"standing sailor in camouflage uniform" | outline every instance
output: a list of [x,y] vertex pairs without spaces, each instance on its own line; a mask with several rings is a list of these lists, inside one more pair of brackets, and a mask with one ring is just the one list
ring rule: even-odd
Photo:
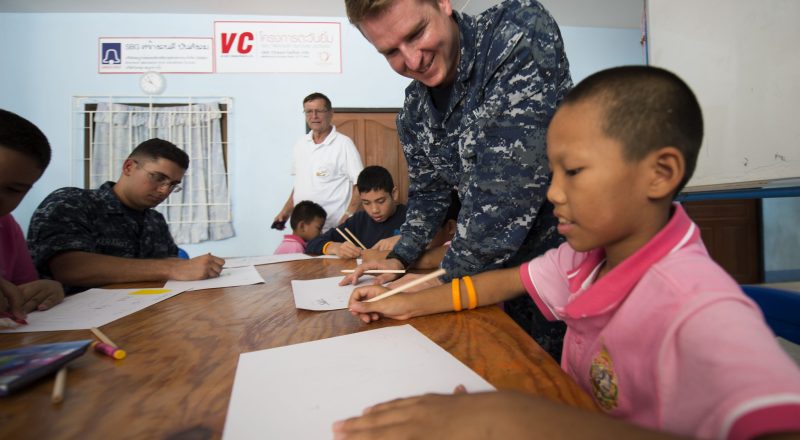
[[180,183],[189,165],[189,157],[171,142],[155,138],[145,141],[135,148],[123,163],[121,176],[117,182],[107,182],[97,189],[64,188],[54,191],[41,203],[32,216],[28,234],[28,242],[34,262],[40,274],[53,278],[68,286],[71,293],[87,288],[117,283],[165,280],[197,280],[219,276],[225,261],[210,254],[188,260],[176,258],[179,252],[162,214],[152,209],[163,201],[174,191],[180,191]]
[[[457,188],[462,204],[456,235],[441,265],[448,273],[441,282],[503,266],[513,266],[536,256],[560,243],[551,204],[545,199],[550,177],[545,147],[546,129],[556,107],[572,85],[568,62],[558,26],[548,12],[535,0],[509,0],[473,17],[453,11],[449,0],[345,0],[349,19],[385,58],[397,73],[415,80],[407,87],[404,107],[396,122],[409,168],[410,187],[407,219],[401,230],[401,238],[385,261],[361,268],[404,268],[419,257],[434,234],[448,207],[450,189]],[[505,305],[509,314],[558,360],[565,328],[563,323],[548,323],[526,296]]]

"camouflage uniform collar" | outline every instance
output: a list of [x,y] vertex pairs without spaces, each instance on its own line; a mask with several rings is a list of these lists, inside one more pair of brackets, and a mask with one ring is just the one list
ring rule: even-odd
[[97,193],[98,196],[103,203],[108,212],[119,212],[123,213],[126,212],[126,208],[114,192],[113,189],[115,182],[111,181],[107,181],[98,188]]
[[476,47],[476,19],[469,15],[453,11],[453,17],[457,24],[459,29],[460,58],[457,68],[455,83],[465,83],[470,79],[475,61]]

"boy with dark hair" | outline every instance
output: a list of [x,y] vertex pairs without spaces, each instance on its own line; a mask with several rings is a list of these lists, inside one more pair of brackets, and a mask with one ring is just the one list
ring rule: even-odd
[[284,238],[274,253],[275,254],[304,253],[308,242],[320,235],[327,215],[324,209],[319,205],[311,201],[302,201],[294,207],[290,220],[290,223],[293,233],[284,235]]
[[378,285],[354,290],[349,310],[367,323],[384,316],[399,319],[497,303],[527,292],[545,317],[566,322],[562,366],[607,414],[628,424],[510,391],[403,399],[374,407],[363,416],[335,424],[338,439],[357,433],[364,437],[380,432],[383,437],[466,438],[477,432],[496,438],[528,438],[542,432],[549,437],[653,438],[654,431],[695,438],[765,438],[773,434],[800,432],[800,370],[778,345],[757,305],[744,295],[737,283],[707,255],[698,228],[673,199],[691,176],[702,139],[703,127],[700,106],[690,88],[674,74],[655,67],[627,66],[598,72],[576,86],[557,110],[547,133],[547,153],[554,177],[546,196],[555,206],[559,232],[568,242],[517,268],[492,271],[413,294],[401,294],[373,303],[361,302],[386,290]]
[[[368,249],[380,240],[399,234],[400,225],[405,221],[406,206],[396,202],[398,192],[394,184],[390,173],[385,168],[378,166],[368,166],[362,170],[357,179],[357,186],[363,210],[357,212],[338,228],[341,232],[347,234],[348,229]],[[306,252],[312,254],[320,254],[337,255],[341,258],[358,258],[361,254],[362,249],[355,244],[345,240],[343,236],[334,228],[326,232],[307,244]]]
[[[457,191],[453,190],[451,193],[451,202],[440,228],[429,243],[425,251],[410,267],[416,269],[429,269],[439,267],[449,246],[455,235],[458,216],[461,206]],[[362,257],[364,261],[376,261],[385,259],[394,244],[401,237],[395,236],[380,241],[370,249],[362,252]],[[402,278],[393,283],[392,285],[400,285],[407,281]],[[382,244],[386,244],[385,248],[378,247]]]
[[151,139],[140,143],[123,163],[121,175],[117,182],[105,182],[99,189],[62,188],[51,193],[39,206],[32,217],[29,229],[28,242],[38,271],[71,287],[72,292],[109,284],[146,281],[204,279],[219,276],[224,260],[209,254],[189,259],[178,259],[178,250],[163,216],[152,208],[163,202],[170,194],[181,190],[181,181],[189,165],[187,154],[170,142],[160,139]]
[[24,319],[26,313],[36,310],[45,310],[63,301],[64,293],[60,283],[50,280],[40,280],[29,254],[21,228],[11,214],[42,174],[50,162],[51,148],[46,136],[31,122],[11,112],[0,109],[0,314],[9,315],[19,321]]

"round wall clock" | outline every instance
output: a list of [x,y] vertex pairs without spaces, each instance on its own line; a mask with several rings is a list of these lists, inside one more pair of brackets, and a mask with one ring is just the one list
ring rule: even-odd
[[146,94],[151,95],[157,95],[163,93],[166,87],[166,80],[164,76],[157,72],[145,72],[140,78],[140,82],[139,82],[141,90]]

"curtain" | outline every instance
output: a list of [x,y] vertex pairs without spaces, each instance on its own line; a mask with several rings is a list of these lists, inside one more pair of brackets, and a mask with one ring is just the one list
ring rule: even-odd
[[176,243],[183,244],[225,239],[233,236],[230,200],[221,134],[221,111],[217,103],[194,104],[164,107],[139,106],[110,103],[98,103],[91,140],[90,173],[90,188],[97,188],[107,180],[117,180],[124,161],[135,147],[144,140],[156,137],[167,140],[175,144],[189,155],[190,163],[182,184],[183,191],[171,194],[162,204],[155,208],[165,216]]

